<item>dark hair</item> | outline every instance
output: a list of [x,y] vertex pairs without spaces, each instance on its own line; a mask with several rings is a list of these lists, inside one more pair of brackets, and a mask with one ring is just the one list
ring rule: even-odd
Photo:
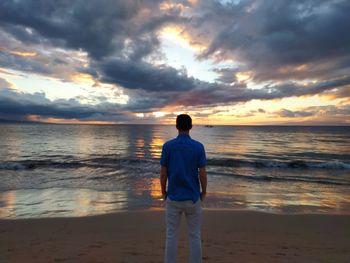
[[176,125],[177,129],[181,130],[182,131],[189,131],[192,127],[192,120],[190,116],[186,114],[180,114],[179,116],[178,114],[176,121]]

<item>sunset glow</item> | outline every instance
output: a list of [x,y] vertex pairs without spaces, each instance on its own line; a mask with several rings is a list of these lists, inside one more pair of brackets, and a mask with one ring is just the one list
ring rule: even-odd
[[[316,125],[348,125],[350,117],[350,75],[347,30],[344,25],[350,24],[349,17],[343,13],[349,8],[345,1],[327,1],[316,5],[305,0],[298,4],[293,2],[261,2],[245,0],[241,1],[145,1],[141,2],[125,1],[102,3],[93,0],[83,8],[79,5],[45,6],[44,2],[33,8],[23,0],[0,5],[2,12],[11,14],[12,20],[5,15],[0,17],[0,102],[0,121],[32,121],[62,123],[172,123],[176,114],[183,112],[191,113],[198,124],[249,125],[279,124]],[[44,9],[54,15],[48,17]]]

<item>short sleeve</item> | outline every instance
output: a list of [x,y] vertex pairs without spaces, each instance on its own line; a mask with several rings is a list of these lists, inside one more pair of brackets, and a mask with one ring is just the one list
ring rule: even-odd
[[201,168],[205,166],[206,166],[206,157],[205,150],[203,145],[201,145],[199,153],[198,163],[198,167]]
[[160,162],[161,166],[168,167],[168,159],[169,161],[168,154],[169,156],[168,151],[168,147],[166,147],[165,143],[162,148],[162,150]]

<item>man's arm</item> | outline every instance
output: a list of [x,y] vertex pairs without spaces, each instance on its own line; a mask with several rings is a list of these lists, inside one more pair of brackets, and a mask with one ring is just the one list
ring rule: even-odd
[[204,200],[206,196],[207,186],[207,174],[205,166],[200,168],[199,169],[199,177],[202,190],[201,194],[201,198],[202,202]]
[[167,193],[166,191],[167,177],[167,167],[163,166],[161,166],[160,175],[160,180],[162,196],[165,201]]

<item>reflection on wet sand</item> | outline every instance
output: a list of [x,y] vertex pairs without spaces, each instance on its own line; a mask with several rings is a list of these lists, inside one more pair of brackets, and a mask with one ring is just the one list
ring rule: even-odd
[[73,202],[78,205],[74,211],[76,216],[83,216],[95,214],[101,214],[109,212],[113,212],[121,210],[126,209],[128,205],[128,195],[126,191],[110,192],[84,190],[78,192]]
[[151,178],[150,181],[150,196],[154,199],[158,199],[162,198],[161,191],[160,182],[158,178]]
[[7,192],[0,192],[0,218],[6,218],[10,216],[15,207],[15,202],[16,196],[15,191],[9,191]]
[[136,179],[133,185],[133,193],[140,198],[145,198],[155,200],[159,200],[162,198],[160,185],[159,178],[141,178],[137,180]]
[[207,184],[213,186],[209,192],[204,206],[207,208],[217,208],[238,209],[270,212],[275,213],[342,213],[350,208],[348,199],[341,193],[337,193],[335,189],[326,185],[322,187],[308,183],[293,182],[289,183],[289,187],[283,189],[280,182],[268,182],[264,181],[259,183],[241,180],[238,184],[234,178],[224,178],[217,176],[212,176],[210,171],[208,175],[209,183]]
[[86,189],[62,189],[55,188],[51,189],[33,189],[10,191],[4,192],[0,194],[0,199],[1,203],[0,210],[0,218],[19,218],[32,217],[81,216],[94,215],[118,211],[126,209],[128,206],[128,194],[126,191],[110,192],[98,191]]

